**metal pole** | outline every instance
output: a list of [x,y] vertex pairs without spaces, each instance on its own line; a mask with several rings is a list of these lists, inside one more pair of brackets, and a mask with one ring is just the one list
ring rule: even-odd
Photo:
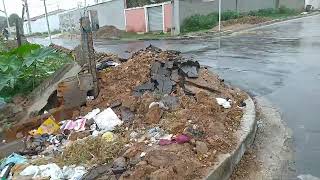
[[45,13],[45,15],[47,23],[48,33],[50,41],[51,45],[52,44],[52,40],[51,35],[50,27],[48,19],[47,10],[46,4],[46,0],[42,0],[44,1]]
[[221,0],[219,0],[219,33],[221,30]]
[[10,25],[7,13],[5,4],[4,0],[2,0],[4,9],[4,12],[6,16],[8,29],[9,34],[11,34]]
[[32,31],[30,19],[29,9],[27,0],[24,0],[26,9],[27,15],[28,24],[29,34],[32,34]]

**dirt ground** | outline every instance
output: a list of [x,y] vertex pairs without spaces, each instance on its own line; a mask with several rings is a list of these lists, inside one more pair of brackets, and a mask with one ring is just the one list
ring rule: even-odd
[[[227,20],[228,21],[223,21],[222,24],[221,30],[224,31],[235,31],[245,29],[252,27],[257,24],[265,22],[272,20],[270,19],[265,17],[247,16],[242,18]],[[213,31],[216,32],[218,31],[218,26],[217,26],[213,28]]]
[[244,156],[232,175],[231,180],[268,180],[277,179],[290,180],[297,179],[297,175],[295,171],[295,167],[293,153],[294,153],[292,145],[292,136],[290,131],[281,119],[281,116],[278,110],[266,99],[259,97],[255,98],[255,102],[257,110],[258,128],[254,143],[249,151]]
[[106,39],[115,39],[120,38],[121,34],[125,32],[121,30],[120,30],[113,26],[103,26],[102,28],[101,26],[97,32],[95,32],[95,38]]

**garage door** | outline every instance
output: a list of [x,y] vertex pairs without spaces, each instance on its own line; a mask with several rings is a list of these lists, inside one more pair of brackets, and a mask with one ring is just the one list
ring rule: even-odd
[[162,6],[156,6],[154,7],[150,7],[147,9],[148,15],[148,19],[149,31],[152,32],[159,31],[163,31],[163,17]]

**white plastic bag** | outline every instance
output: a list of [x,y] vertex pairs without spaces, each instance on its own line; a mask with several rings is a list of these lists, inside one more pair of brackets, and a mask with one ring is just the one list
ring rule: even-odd
[[74,167],[70,167],[64,166],[62,172],[63,170],[64,179],[73,180],[80,180],[83,176],[83,175],[87,173],[87,172],[83,166]]
[[89,120],[93,118],[99,113],[101,112],[99,108],[98,108],[96,109],[95,109],[90,112],[85,116],[83,117],[88,120]]
[[216,98],[218,104],[222,106],[226,109],[232,108],[231,107],[231,106],[230,102],[225,99],[221,98]]
[[97,115],[93,118],[99,128],[104,131],[110,131],[114,130],[114,129],[117,125],[121,125],[123,123],[113,111],[111,108],[107,108],[107,109],[103,111]]
[[40,170],[38,166],[31,165],[27,167],[21,172],[20,173],[21,176],[29,176],[33,175],[31,176],[36,177],[39,173]]
[[43,165],[39,166],[40,172],[41,173],[40,176],[43,177],[50,177],[50,180],[58,180],[63,179],[63,175],[62,171],[58,165],[54,163],[50,163],[52,164]]

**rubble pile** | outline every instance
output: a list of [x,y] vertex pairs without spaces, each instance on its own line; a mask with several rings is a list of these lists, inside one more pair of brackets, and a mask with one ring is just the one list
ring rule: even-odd
[[113,39],[118,38],[125,32],[123,31],[118,29],[114,26],[103,26],[102,28],[101,26],[95,34],[95,38],[109,39]]
[[[102,70],[98,71],[100,93],[95,99],[89,98],[86,105],[73,112],[73,118],[58,123],[49,117],[39,128],[32,131],[26,141],[26,149],[18,154],[33,159],[38,159],[37,163],[28,159],[28,168],[32,170],[47,165],[55,169],[60,177],[71,176],[63,170],[70,168],[74,171],[81,169],[81,179],[200,179],[206,176],[211,166],[215,164],[216,158],[218,154],[231,152],[236,145],[236,138],[235,133],[239,128],[247,95],[238,89],[225,85],[224,81],[192,59],[185,59],[177,51],[164,51],[152,46],[137,52],[127,61],[117,65],[108,70]],[[20,171],[10,172],[21,177],[25,174],[26,169],[20,168]],[[46,177],[53,177],[44,173]],[[9,165],[4,163],[3,167]]]

